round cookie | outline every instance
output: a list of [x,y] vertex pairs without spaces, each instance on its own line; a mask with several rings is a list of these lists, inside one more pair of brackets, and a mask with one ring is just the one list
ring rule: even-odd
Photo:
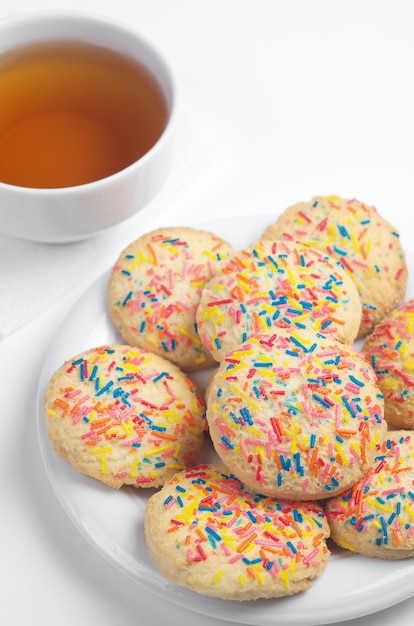
[[350,200],[334,196],[315,196],[311,201],[301,202],[287,208],[274,223],[270,224],[263,233],[262,238],[293,240],[309,244],[325,251],[339,261],[354,280],[361,297],[362,307],[362,317],[358,338],[363,337],[373,329],[375,325],[403,300],[407,283],[407,266],[398,231],[378,213],[376,208],[355,200]]
[[196,328],[196,311],[204,284],[214,276],[224,259],[234,252],[230,245],[212,233],[185,227],[170,227],[155,230],[145,234],[125,248],[119,257],[112,270],[108,286],[108,299],[109,311],[114,323],[128,344],[150,350],[170,360],[186,371],[194,371],[210,367],[215,361],[202,344]]
[[379,323],[363,343],[362,350],[370,360],[378,378],[378,384],[384,396],[384,415],[386,420],[396,428],[414,429],[414,298],[393,310],[388,316]]
[[414,556],[414,437],[412,431],[389,431],[385,440],[378,445],[374,464],[368,471],[349,491],[331,499],[326,502],[325,510],[330,525],[332,538],[339,546],[366,556],[387,559],[402,559]]
[[197,462],[204,442],[205,423],[205,404],[197,394],[194,384],[173,364],[161,357],[143,350],[124,345],[96,347],[85,351],[69,360],[56,370],[49,382],[44,396],[44,413],[49,437],[57,454],[72,464],[75,469],[115,488],[127,485],[138,487],[159,487],[177,471]]
[[280,501],[249,493],[244,485],[220,462],[193,467],[179,473],[147,501],[145,516],[145,538],[151,556],[155,564],[165,576],[176,583],[208,596],[238,601],[281,597],[295,594],[310,588],[312,580],[324,572],[330,553],[325,543],[330,531],[321,505],[312,502],[300,503]]
[[207,422],[214,447],[220,458],[249,489],[269,496],[300,500],[324,499],[339,493],[356,482],[372,464],[376,451],[376,443],[384,438],[387,424],[383,418],[383,399],[376,382],[376,376],[369,363],[362,355],[338,340],[295,333],[289,334],[281,331],[266,339],[254,336],[242,346],[228,353],[218,368],[210,384],[207,397]]
[[225,263],[220,273],[209,281],[203,289],[196,316],[199,334],[205,346],[217,361],[221,361],[227,351],[234,349],[252,335],[267,334],[278,328],[313,332],[335,336],[348,344],[352,344],[357,336],[361,320],[361,302],[355,284],[338,262],[316,248],[294,242],[265,240],[256,242],[238,253]]

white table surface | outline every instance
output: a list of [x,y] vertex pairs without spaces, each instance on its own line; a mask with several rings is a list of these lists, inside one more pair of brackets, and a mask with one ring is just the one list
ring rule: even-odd
[[[194,225],[205,220],[258,212],[274,215],[289,204],[319,194],[334,194],[357,198],[373,205],[400,230],[404,246],[412,245],[414,110],[413,66],[414,54],[414,6],[410,0],[350,0],[344,1],[326,0],[92,0],[8,2],[0,0],[0,16],[47,7],[79,9],[113,17],[137,30],[168,56],[179,86],[181,119],[189,121],[197,131],[183,138],[190,170],[170,191],[156,214],[167,222]],[[1,416],[4,435],[0,460],[2,471],[0,526],[0,620],[6,626],[24,625],[157,626],[165,622],[182,625],[219,626],[227,622],[196,615],[147,594],[109,563],[88,544],[62,510],[49,483],[40,456],[35,423],[35,403],[39,372],[50,341],[85,288],[113,259],[103,260],[79,278],[78,286],[0,343]],[[351,626],[412,625],[414,598],[373,614],[346,622]],[[124,237],[134,238],[134,221]]]

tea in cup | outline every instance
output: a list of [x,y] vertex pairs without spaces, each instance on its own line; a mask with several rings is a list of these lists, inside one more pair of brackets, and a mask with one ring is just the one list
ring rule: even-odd
[[175,98],[175,89],[171,71],[162,57],[135,32],[100,18],[70,13],[26,15],[0,23],[0,196],[0,231],[30,240],[49,242],[67,242],[87,238],[127,219],[148,204],[165,183],[170,164]]

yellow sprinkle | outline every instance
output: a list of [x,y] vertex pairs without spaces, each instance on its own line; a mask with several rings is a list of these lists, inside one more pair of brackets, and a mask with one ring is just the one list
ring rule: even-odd
[[393,390],[397,388],[399,384],[397,380],[396,379],[388,378],[382,381],[384,391],[385,390]]
[[[286,274],[289,279],[290,285],[291,288],[293,292],[297,294],[300,293],[299,289],[294,286],[297,284],[297,278],[290,267],[286,267]],[[297,304],[297,302],[292,299],[291,298],[291,302]]]
[[170,253],[176,255],[174,256],[178,256],[180,253],[180,249],[179,251],[176,247],[168,245],[166,247]]
[[341,540],[339,540],[339,542],[340,546],[351,551],[355,552],[355,546],[345,541]]
[[[293,338],[299,341],[304,345],[309,344],[311,343],[311,339],[303,336],[299,336],[295,331],[293,331],[290,333]],[[313,339],[312,340],[313,342]]]
[[360,246],[358,241],[353,232],[351,232],[350,235],[352,244],[353,244],[354,249],[358,254],[360,251]]
[[360,457],[361,455],[361,446],[356,442],[352,443],[351,442],[351,447],[357,455],[358,456]]
[[245,579],[243,574],[240,574],[238,578],[238,581],[240,586],[244,586],[245,584]]
[[124,422],[122,422],[122,427],[128,437],[130,435],[133,433],[133,424],[132,420],[129,420],[128,423]]
[[130,271],[134,269],[139,263],[146,263],[147,259],[145,255],[142,250],[139,250],[136,256],[127,267],[127,270]]
[[314,322],[314,330],[315,332],[319,332],[321,328],[322,322],[322,321],[324,321],[319,318],[317,318]]
[[366,503],[376,507],[377,508],[386,512],[392,513],[393,511],[392,507],[385,505],[382,504],[376,500],[377,499],[367,497],[366,499]]
[[135,458],[134,459],[131,467],[130,476],[132,477],[136,476],[137,468],[139,460],[137,457]]
[[110,452],[114,449],[110,446],[106,446],[108,447],[96,448],[95,448],[90,451],[94,454],[103,454],[109,452]]
[[167,465],[168,469],[170,469],[179,471],[185,468],[184,464],[175,463],[171,463]]
[[412,520],[413,518],[414,520],[414,511],[411,506],[408,503],[404,505],[404,507],[406,511]]
[[106,434],[109,438],[110,437],[113,435],[118,436],[120,433],[119,428],[113,427],[109,428],[108,429],[106,432]]
[[246,361],[241,361],[241,362],[234,366],[230,371],[231,375],[240,370],[243,369],[249,365]]
[[253,568],[255,569],[256,580],[257,579],[260,584],[264,584],[265,580],[263,576],[261,571],[257,568]]
[[203,250],[203,254],[213,260],[217,260],[216,254],[215,254],[209,250]]
[[202,309],[201,311],[203,320],[208,320],[213,319],[217,322],[221,322],[227,319],[222,312],[221,308],[216,305],[212,305],[207,308]]
[[[263,432],[258,428],[253,426],[249,426],[248,431],[251,436],[260,438],[262,436]],[[263,448],[256,447],[256,452],[263,452]]]
[[246,349],[244,350],[234,350],[233,355],[236,357],[234,358],[238,358],[239,354],[241,356],[250,355],[254,353],[253,349]]
[[206,355],[200,355],[199,357],[195,358],[195,362],[196,364],[200,364],[205,362],[207,358]]
[[[248,275],[241,273],[240,272],[237,276],[238,282],[240,286],[246,293],[250,293],[252,290],[252,280]],[[262,296],[264,293],[263,291]]]
[[236,385],[232,384],[231,383],[230,387],[233,392],[237,395],[238,395],[246,401],[252,408],[257,409],[258,409],[258,404],[254,402],[251,398],[242,392]]
[[256,360],[261,362],[266,363],[271,365],[273,363],[271,359],[269,359],[269,357],[263,354],[258,354],[256,358]]
[[279,574],[279,576],[285,587],[285,588],[289,588],[290,586],[288,570],[281,570]]
[[185,329],[181,327],[180,327],[177,329],[179,333],[187,337],[192,341],[197,344],[201,344],[201,341],[198,335],[194,333],[191,333]]
[[145,454],[146,457],[154,455],[157,455],[168,450],[170,450],[174,448],[174,446],[170,444],[165,446],[154,448],[156,449],[148,450]]
[[[173,418],[178,419],[178,411],[174,409],[168,409],[164,411],[163,412],[163,417],[168,418]],[[168,401],[172,398],[169,395],[167,399],[166,397],[166,401]]]
[[344,466],[348,466],[349,465],[349,461],[347,456],[344,452],[339,442],[337,441],[335,441],[334,447],[339,456],[340,456],[342,463]]
[[291,444],[290,453],[294,455],[297,451],[297,441],[298,427],[292,423],[292,427],[287,431],[291,437]]
[[221,578],[223,574],[223,570],[218,570],[215,575],[213,579],[213,583],[216,584]]
[[102,474],[106,474],[107,472],[106,453],[110,452],[114,449],[110,446],[103,448],[96,448],[92,450],[92,454],[98,455],[99,454],[101,458],[101,470]]
[[[274,312],[274,307],[265,302],[263,302],[262,305],[262,310],[263,310],[271,314]],[[296,302],[295,304],[297,304]]]
[[327,240],[324,241],[325,246],[331,243],[336,240],[336,230],[334,225],[333,224],[329,224],[327,228],[327,230],[330,236]]

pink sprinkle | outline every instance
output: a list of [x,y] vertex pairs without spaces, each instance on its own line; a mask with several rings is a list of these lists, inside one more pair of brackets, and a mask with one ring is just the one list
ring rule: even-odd
[[172,449],[164,451],[165,452],[161,453],[161,457],[164,458],[171,456],[173,456],[175,453],[175,448],[172,448]]
[[[308,556],[303,558],[303,560],[306,564],[310,564],[308,563],[315,558],[318,553],[318,549],[314,549]],[[314,562],[314,565],[318,564]]]
[[388,490],[384,490],[383,493],[383,495],[387,496],[387,495],[404,492],[404,487],[399,487],[401,488],[396,488]]
[[229,560],[229,563],[232,564],[238,561],[243,558],[244,558],[244,555],[242,554],[237,554]]

